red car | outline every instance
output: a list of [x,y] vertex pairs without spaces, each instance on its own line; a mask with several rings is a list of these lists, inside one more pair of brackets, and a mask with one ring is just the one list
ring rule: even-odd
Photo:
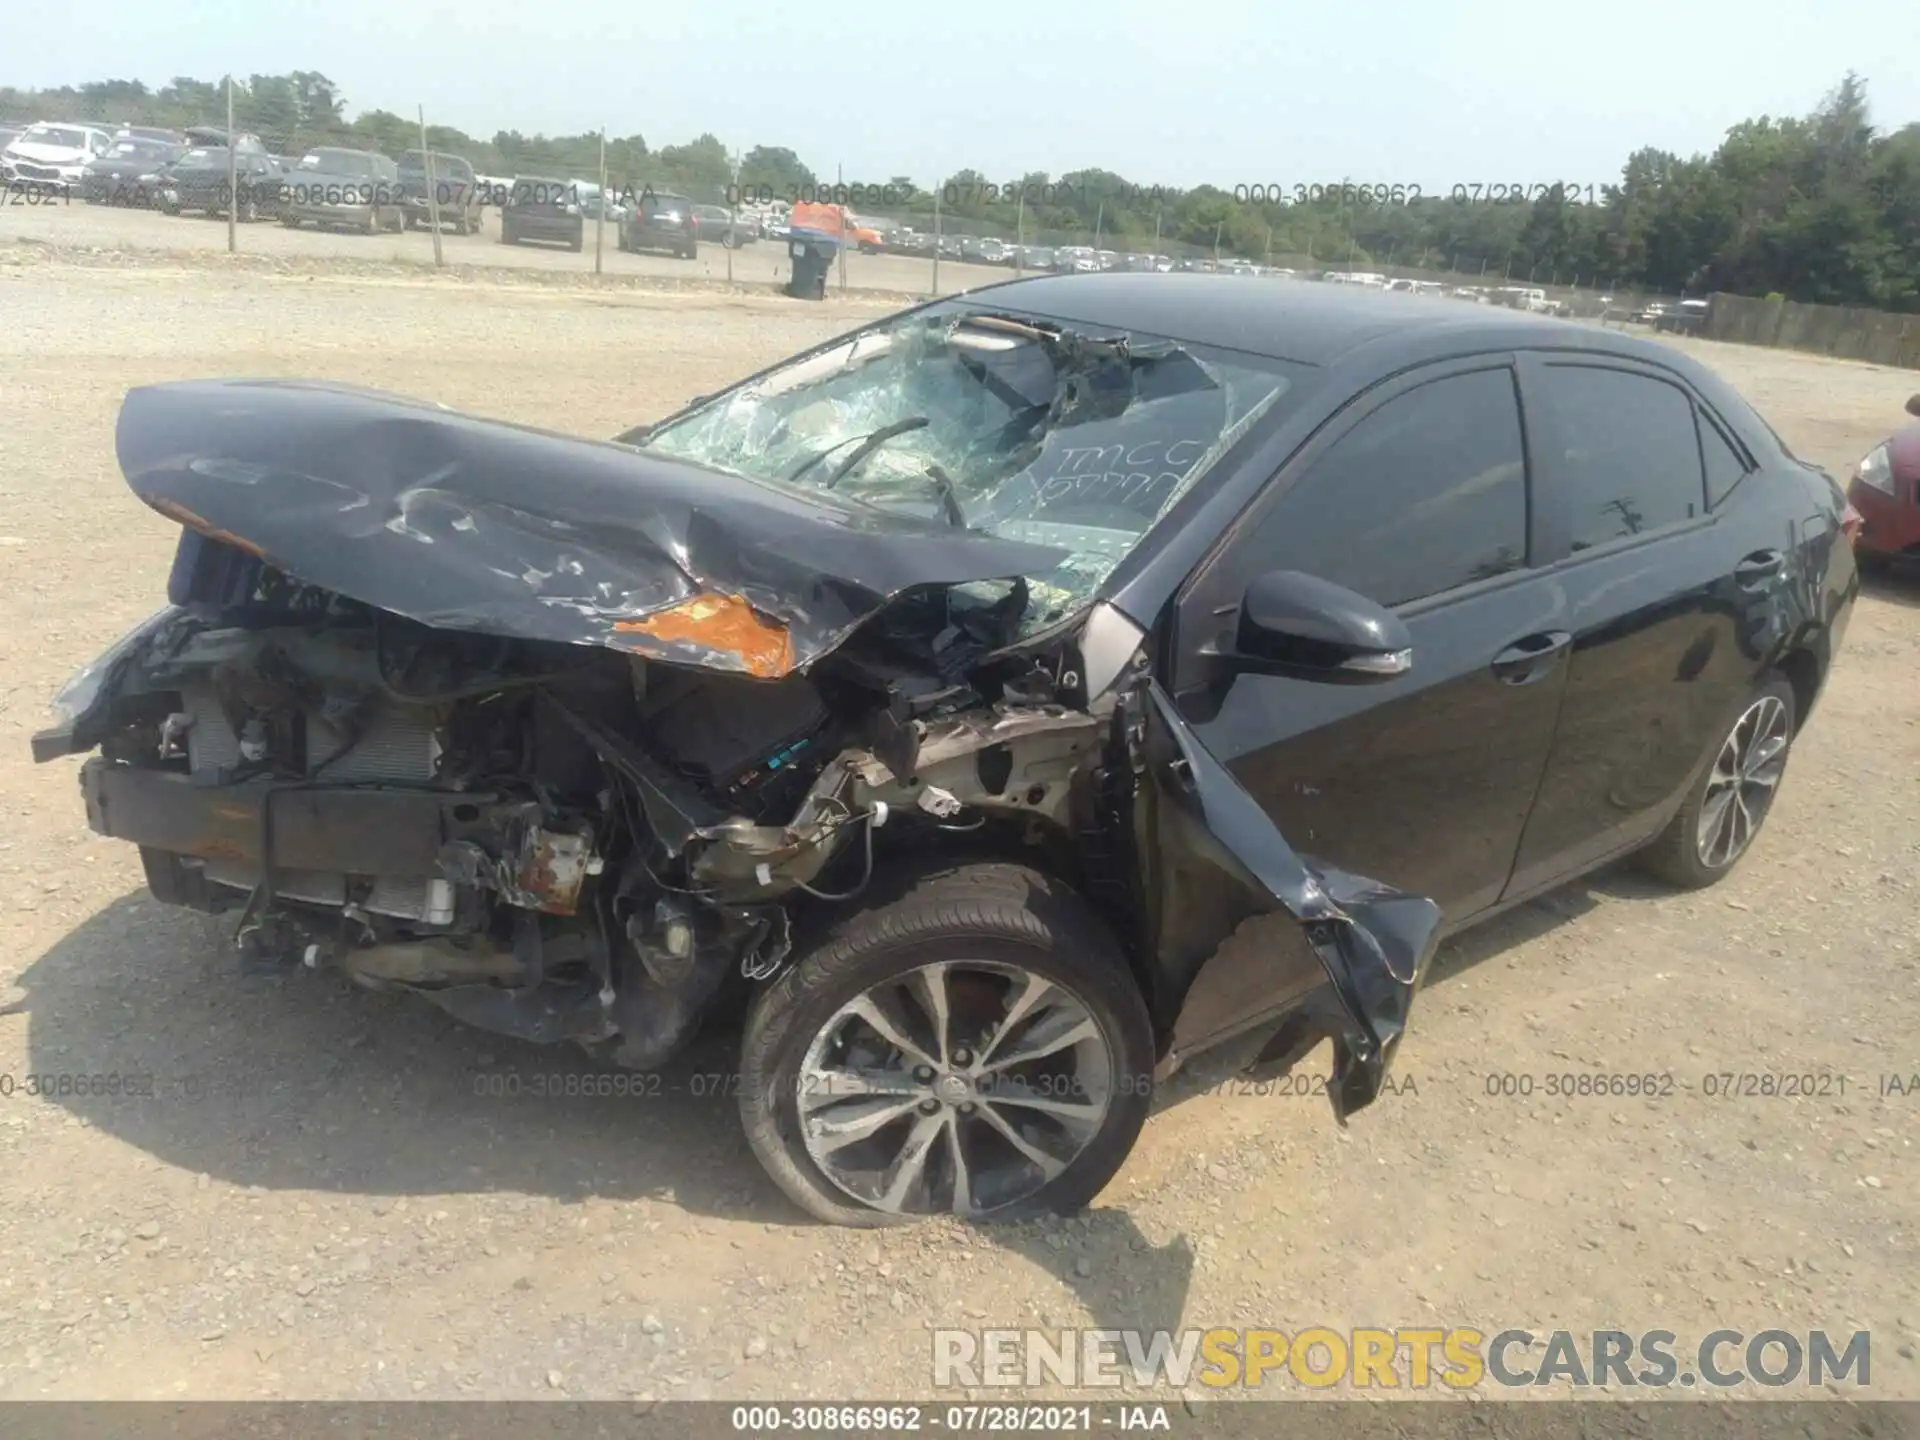
[[1861,460],[1847,489],[1848,500],[1865,522],[1854,546],[1861,557],[1920,559],[1920,393],[1909,398],[1905,408],[1917,420],[1898,431]]

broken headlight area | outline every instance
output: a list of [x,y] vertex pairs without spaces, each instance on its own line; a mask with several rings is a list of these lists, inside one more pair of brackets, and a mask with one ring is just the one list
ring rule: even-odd
[[192,564],[239,565],[217,603],[171,607],[90,666],[61,726],[41,736],[43,757],[99,747],[80,772],[91,827],[139,845],[151,890],[160,900],[238,917],[238,940],[254,965],[336,966],[368,988],[413,990],[470,1022],[534,1040],[577,1040],[619,1062],[645,1068],[666,1060],[737,979],[764,979],[784,962],[803,912],[857,895],[881,857],[987,828],[1015,844],[1062,844],[1074,776],[1096,745],[1097,724],[1063,700],[1059,674],[1030,656],[1002,657],[1024,601],[1024,581],[904,598],[813,671],[770,681],[656,662],[607,649],[437,629],[309,586],[192,536]]

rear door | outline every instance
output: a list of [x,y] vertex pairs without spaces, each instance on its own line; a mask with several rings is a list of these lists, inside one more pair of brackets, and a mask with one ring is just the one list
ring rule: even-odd
[[[1566,694],[1546,773],[1517,858],[1508,898],[1521,898],[1652,838],[1670,818],[1713,742],[1743,700],[1762,664],[1788,578],[1789,531],[1710,509],[1702,445],[1709,444],[1717,475],[1752,463],[1680,377],[1659,368],[1607,357],[1548,354],[1524,359],[1521,372],[1533,434],[1548,578],[1564,598],[1572,644]],[[1716,487],[1730,491],[1740,478],[1728,474]]]
[[[1178,601],[1173,689],[1184,720],[1305,856],[1437,901],[1451,926],[1496,902],[1505,886],[1552,740],[1566,672],[1565,633],[1555,591],[1527,566],[1539,538],[1531,532],[1527,451],[1512,356],[1489,356],[1422,369],[1378,388],[1353,406],[1286,465]],[[1339,685],[1259,675],[1230,676],[1204,651],[1234,624],[1247,583],[1262,572],[1295,569],[1340,583],[1398,611],[1413,635],[1413,669],[1402,677],[1365,685]]]

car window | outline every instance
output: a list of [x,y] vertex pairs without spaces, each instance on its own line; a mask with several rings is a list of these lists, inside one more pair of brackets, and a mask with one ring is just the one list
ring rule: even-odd
[[1298,569],[1346,586],[1385,605],[1405,604],[1524,566],[1528,516],[1524,449],[1512,373],[1504,367],[1439,378],[1395,397],[1365,417],[1321,455],[1244,542],[1264,569]]
[[1716,425],[1702,412],[1697,416],[1702,454],[1705,466],[1707,504],[1709,509],[1716,508],[1747,473],[1747,463],[1735,450]]
[[1704,482],[1692,400],[1681,388],[1647,375],[1599,366],[1549,365],[1542,368],[1542,391],[1551,409],[1558,438],[1554,467],[1567,496],[1570,547],[1577,552],[1685,520],[1703,513]]

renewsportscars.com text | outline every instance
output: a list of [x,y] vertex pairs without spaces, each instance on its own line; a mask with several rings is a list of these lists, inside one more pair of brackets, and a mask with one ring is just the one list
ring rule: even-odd
[[1204,1387],[1256,1389],[1269,1384],[1374,1390],[1566,1387],[1605,1389],[1760,1386],[1774,1389],[1844,1384],[1864,1389],[1871,1384],[1871,1341],[1869,1331],[1714,1330],[1691,1343],[1666,1330],[1530,1331],[1427,1327],[1337,1329],[1317,1326],[1290,1332],[1277,1329],[1086,1330],[933,1330],[933,1382],[936,1387]]

